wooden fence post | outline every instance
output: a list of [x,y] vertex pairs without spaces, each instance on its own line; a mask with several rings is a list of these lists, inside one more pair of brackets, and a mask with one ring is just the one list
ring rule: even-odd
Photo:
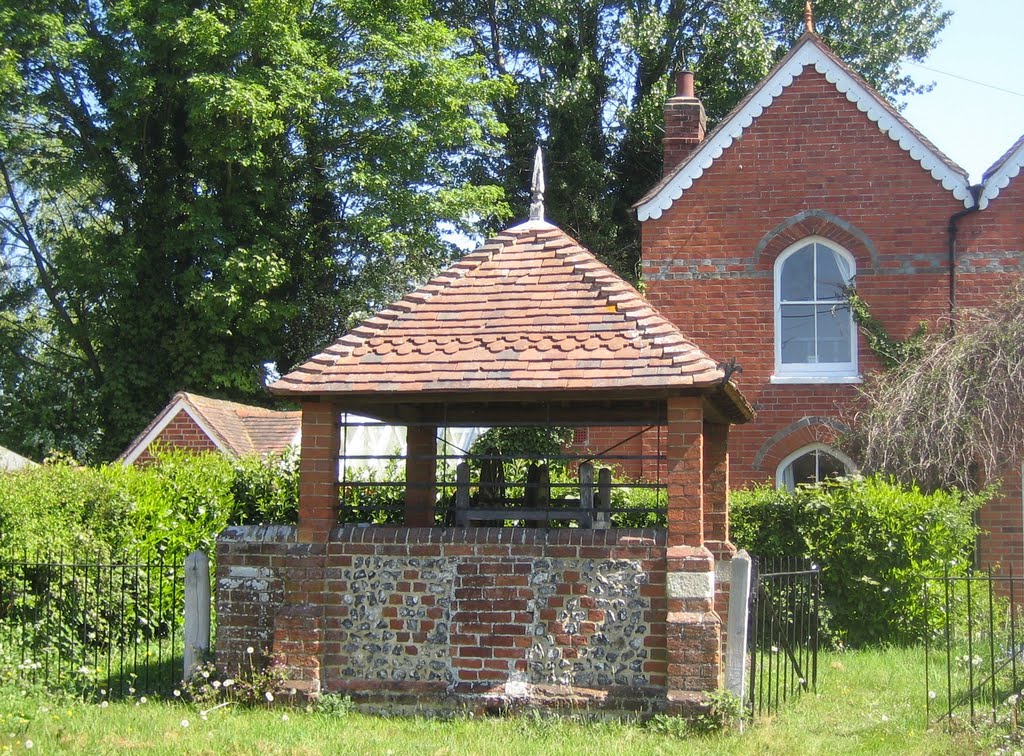
[[598,483],[595,522],[595,529],[606,529],[610,528],[611,508],[612,477],[610,468],[600,468],[598,475]]
[[470,504],[470,466],[465,462],[461,462],[456,469],[456,494],[455,501],[456,513],[455,524],[460,527],[466,527],[468,524],[468,515]]
[[209,560],[206,554],[197,550],[189,554],[185,560],[184,631],[184,680],[188,680],[202,662],[210,647],[210,627],[211,605]]
[[595,524],[594,513],[595,500],[594,481],[594,472],[592,463],[586,462],[579,466],[580,502],[580,506],[583,511],[581,516],[580,527],[585,528],[593,528]]
[[726,688],[745,703],[745,688],[747,679],[746,656],[747,657],[749,600],[751,585],[751,557],[745,550],[741,550],[732,557],[731,565],[726,652]]

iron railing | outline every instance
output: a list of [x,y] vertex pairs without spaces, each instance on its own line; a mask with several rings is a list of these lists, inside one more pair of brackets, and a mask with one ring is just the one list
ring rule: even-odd
[[781,704],[807,690],[816,690],[821,600],[820,576],[817,566],[805,560],[793,558],[754,558],[752,566],[748,639],[749,663],[748,710],[755,715],[775,713]]
[[1015,575],[1011,564],[1005,573],[995,573],[992,569],[960,575],[950,575],[948,569],[943,576],[928,578],[925,583],[925,616],[939,618],[939,623],[926,634],[925,650],[926,708],[929,724],[952,724],[958,719],[977,721],[988,718],[994,725],[1003,717],[1016,721],[1018,699],[1024,698],[1024,630],[1021,603],[1024,599],[1024,576]]
[[46,687],[74,690],[86,696],[113,698],[170,693],[182,679],[184,575],[183,556],[161,552],[144,558],[136,554],[115,555],[0,550],[0,676]]

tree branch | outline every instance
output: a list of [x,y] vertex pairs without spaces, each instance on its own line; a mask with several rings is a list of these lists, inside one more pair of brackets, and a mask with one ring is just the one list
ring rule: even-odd
[[3,178],[7,195],[21,227],[20,237],[25,243],[34,261],[41,287],[58,316],[67,326],[75,342],[85,356],[90,369],[98,380],[103,378],[103,372],[93,346],[84,333],[82,323],[74,321],[61,299],[49,270],[47,262],[34,238],[27,218],[15,191],[6,161],[0,155],[0,174]]

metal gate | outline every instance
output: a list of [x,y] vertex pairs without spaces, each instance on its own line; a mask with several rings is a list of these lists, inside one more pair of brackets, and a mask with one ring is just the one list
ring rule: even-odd
[[752,568],[748,630],[749,682],[746,704],[753,715],[773,714],[783,702],[808,690],[816,690],[821,592],[818,567],[808,561],[794,558],[754,558]]

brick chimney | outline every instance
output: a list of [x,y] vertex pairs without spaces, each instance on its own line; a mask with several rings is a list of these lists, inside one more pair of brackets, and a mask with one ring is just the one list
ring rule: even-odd
[[666,101],[664,110],[663,173],[667,174],[688,157],[704,138],[706,129],[706,116],[703,105],[694,93],[694,77],[692,72],[685,71],[678,74],[676,78],[676,94]]

